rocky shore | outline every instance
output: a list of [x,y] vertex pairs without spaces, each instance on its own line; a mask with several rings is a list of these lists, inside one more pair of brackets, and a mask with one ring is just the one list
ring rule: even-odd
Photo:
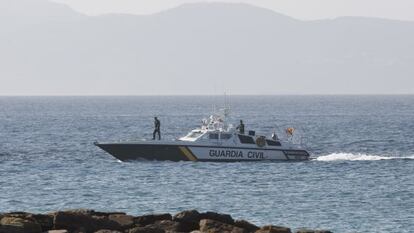
[[[186,232],[197,233],[292,233],[291,229],[287,227],[270,225],[260,227],[244,220],[234,220],[229,214],[221,214],[213,212],[207,212],[201,213],[195,210],[184,211],[173,215],[168,213],[164,214],[155,214],[139,216],[132,216],[125,213],[117,212],[98,212],[93,210],[81,209],[73,210],[61,211],[44,214],[35,214],[23,212],[0,213],[0,233],[107,233],[182,233]],[[329,233],[332,231],[322,230],[299,229],[295,233]]]

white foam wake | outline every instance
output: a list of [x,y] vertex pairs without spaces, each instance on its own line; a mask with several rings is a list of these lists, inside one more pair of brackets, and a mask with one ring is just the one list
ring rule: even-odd
[[333,153],[331,154],[317,157],[315,160],[320,161],[371,161],[382,160],[401,159],[414,159],[414,154],[413,156],[399,157],[373,155],[363,154],[342,153]]

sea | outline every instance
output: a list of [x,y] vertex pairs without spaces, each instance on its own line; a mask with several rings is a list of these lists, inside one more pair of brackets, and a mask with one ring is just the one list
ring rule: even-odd
[[[102,97],[0,97],[0,212],[21,211],[41,213],[66,209],[85,208],[103,211],[121,211],[136,215],[155,213],[176,213],[183,210],[213,211],[230,214],[236,219],[244,219],[259,225],[272,224],[286,226],[296,229],[303,227],[318,229],[328,229],[334,232],[414,232],[414,96],[407,95],[393,96],[311,96],[174,96],[138,96],[130,97],[114,96]],[[312,160],[300,162],[245,162],[227,163],[205,162],[162,162],[150,161],[120,162],[94,145],[94,141],[107,142],[152,139],[153,117],[157,115],[161,122],[161,132],[164,140],[174,140],[200,125],[202,120],[227,105],[230,110],[229,121],[236,123],[242,118],[247,130],[256,130],[257,134],[269,135],[275,131],[282,138],[287,127],[295,127],[294,142],[306,147],[311,153]]]

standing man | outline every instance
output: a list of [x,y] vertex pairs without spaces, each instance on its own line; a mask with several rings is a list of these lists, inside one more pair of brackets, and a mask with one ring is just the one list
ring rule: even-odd
[[271,137],[274,141],[279,141],[279,139],[276,133],[274,131]]
[[160,122],[157,117],[154,117],[154,129],[153,136],[153,140],[155,140],[155,137],[158,132],[158,140],[161,140],[160,129]]
[[240,134],[244,134],[245,130],[245,127],[242,120],[240,120],[240,122],[239,127],[238,125],[236,129],[240,131],[239,132]]

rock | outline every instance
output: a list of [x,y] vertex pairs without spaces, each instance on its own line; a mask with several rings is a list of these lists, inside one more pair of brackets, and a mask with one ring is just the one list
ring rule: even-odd
[[87,211],[64,211],[62,212],[56,212],[54,216],[54,229],[66,229],[70,231],[84,231],[87,233],[92,233],[101,229],[118,230],[122,230],[122,227],[116,222],[108,219],[107,217],[91,216],[91,212]]
[[141,226],[145,226],[153,223],[157,221],[164,220],[172,220],[172,218],[171,214],[167,213],[165,214],[156,214],[139,216],[134,218],[134,223]]
[[125,230],[126,229],[130,228],[134,226],[134,217],[129,215],[119,214],[112,214],[108,216],[108,219],[112,221],[117,222],[121,227],[121,228]]
[[38,223],[39,223],[42,229],[42,231],[48,231],[53,229],[53,215],[49,215],[35,214],[31,214],[27,216],[31,218],[32,218]]
[[183,211],[176,214],[173,218],[174,221],[185,222],[196,222],[198,223],[201,219],[201,214],[196,210],[189,210],[187,211]]
[[1,219],[0,224],[0,233],[38,233],[42,232],[41,226],[34,220],[29,218],[25,218],[9,216],[6,216]]
[[298,233],[332,233],[331,231],[327,230],[314,230],[308,229],[302,228],[304,229],[300,229],[295,232]]
[[247,221],[243,220],[236,220],[234,223],[235,226],[245,229],[249,232],[254,232],[260,229],[259,228],[259,227]]
[[88,215],[92,216],[95,212],[96,213],[94,210],[90,209],[71,209],[69,210],[62,211],[60,212],[72,213],[77,214]]
[[27,212],[15,211],[16,212],[11,212],[4,214],[5,216],[18,217],[25,217],[31,214]]
[[92,211],[94,212],[90,215],[96,216],[100,216],[103,217],[101,216],[107,217],[111,215],[126,215],[126,213],[124,212],[102,212]]
[[242,228],[211,219],[202,219],[200,222],[200,231],[203,233],[248,233],[248,231]]
[[4,215],[5,216],[19,218],[25,219],[31,222],[35,222],[39,224],[41,227],[42,231],[47,231],[52,229],[53,227],[53,216],[50,215],[34,214],[23,212],[12,212]]
[[128,233],[165,233],[165,230],[152,227],[147,226],[145,227],[136,227],[132,229],[129,230]]
[[169,220],[160,220],[162,221],[157,221],[154,223],[146,226],[154,228],[161,229],[167,232],[190,232],[184,228],[186,227],[182,224],[182,223]]
[[101,230],[99,230],[94,233],[121,233],[123,232],[110,230],[103,229]]
[[123,227],[118,223],[109,219],[110,218],[104,217],[92,216],[93,221],[91,222],[94,222],[97,229],[93,229],[93,230],[106,229],[112,230],[123,231]]
[[35,221],[34,219],[30,217],[30,213],[24,212],[11,212],[9,213],[3,214],[3,217],[10,217],[26,219],[30,221]]
[[185,222],[194,222],[198,223],[201,219],[201,217],[200,213],[196,210],[190,210],[186,211],[183,211],[176,214],[173,218],[174,221]]
[[255,232],[256,233],[291,233],[291,232],[290,228],[283,227],[279,226],[274,226],[270,225],[268,226],[264,226]]
[[178,213],[173,217],[173,221],[180,222],[184,225],[186,226],[184,231],[187,232],[191,232],[191,231],[199,229],[199,221],[201,220],[201,216],[199,212],[196,210],[190,210],[188,211],[183,211],[179,213]]
[[221,214],[213,212],[204,212],[206,213],[201,213],[200,216],[201,219],[209,219],[219,221],[223,223],[230,224],[230,225],[234,224],[234,220],[230,215],[226,214]]
[[[261,228],[245,220],[234,220],[230,215],[211,212],[200,213],[196,210],[191,210],[179,212],[173,217],[169,214],[155,214],[139,216],[135,217],[122,212],[98,212],[88,209],[74,209],[76,210],[60,211],[48,214],[34,214],[23,212],[0,213],[0,233],[102,233],[189,233],[187,232],[196,233],[291,233],[290,229],[286,227],[268,225]],[[328,230],[313,230],[304,228],[298,230],[294,233],[333,233]]]

